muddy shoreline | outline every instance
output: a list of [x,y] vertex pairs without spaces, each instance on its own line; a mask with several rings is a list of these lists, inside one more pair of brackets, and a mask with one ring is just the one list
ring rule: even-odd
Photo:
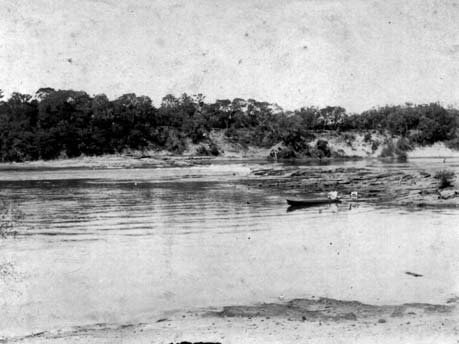
[[[329,191],[337,191],[343,202],[365,202],[385,206],[399,206],[416,208],[437,207],[454,208],[459,207],[459,191],[456,183],[447,188],[440,189],[439,180],[435,178],[435,172],[421,169],[415,170],[390,170],[379,168],[369,168],[341,167],[337,168],[317,167],[302,168],[298,167],[288,167],[284,168],[268,168],[252,171],[252,175],[261,178],[258,180],[254,179],[247,182],[250,187],[274,190],[286,196],[296,198],[325,197]],[[351,198],[351,192],[358,192],[358,198]]]
[[354,342],[371,343],[376,342],[393,343],[405,342],[406,340],[420,342],[435,340],[444,343],[453,343],[459,334],[457,302],[457,298],[451,299],[440,305],[415,303],[396,305],[371,305],[353,301],[343,301],[325,298],[312,298],[308,299],[295,299],[285,302],[253,305],[249,306],[230,306],[217,309],[170,313],[146,323],[114,324],[99,324],[55,331],[36,332],[26,336],[0,340],[4,343],[167,343],[196,342],[231,343],[256,343],[267,342],[300,343],[306,341],[314,343],[343,343],[352,338]]
[[184,155],[158,154],[151,155],[135,154],[116,154],[92,157],[88,156],[76,158],[71,158],[51,160],[41,160],[21,162],[0,163],[0,171],[29,170],[48,170],[71,169],[113,169],[136,168],[160,168],[183,167],[190,167],[203,165],[233,163],[262,163],[268,165],[274,163],[296,164],[299,163],[329,163],[347,161],[354,161],[365,160],[366,158],[353,156],[347,157],[317,159],[313,158],[274,161],[268,160],[264,154],[253,154],[245,156],[222,156],[214,157],[206,156]]
[[204,157],[172,156],[166,155],[144,156],[140,155],[110,155],[94,157],[85,157],[68,159],[52,160],[40,160],[27,162],[13,163],[0,163],[0,171],[29,170],[49,170],[72,169],[112,169],[135,168],[154,168],[177,167],[188,167],[205,164],[210,164],[215,159]]

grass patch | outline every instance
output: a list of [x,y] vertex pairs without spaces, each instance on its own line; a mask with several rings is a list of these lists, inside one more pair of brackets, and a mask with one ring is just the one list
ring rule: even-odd
[[439,188],[441,189],[449,187],[453,185],[453,181],[456,177],[455,173],[453,171],[449,170],[444,170],[437,172],[434,177],[434,178],[439,180],[440,184],[439,183]]

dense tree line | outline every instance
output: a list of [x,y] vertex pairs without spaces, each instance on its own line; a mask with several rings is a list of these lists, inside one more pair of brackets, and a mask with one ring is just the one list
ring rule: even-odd
[[[280,142],[298,152],[307,150],[315,132],[325,130],[344,131],[355,130],[384,132],[404,137],[409,142],[420,144],[429,144],[439,141],[448,141],[452,144],[457,143],[456,137],[459,117],[459,110],[443,107],[436,103],[421,105],[386,106],[369,110],[359,114],[348,114],[343,107],[306,107],[293,111],[285,111],[276,105],[251,99],[218,100],[212,103],[206,103],[202,95],[165,96],[159,107],[155,107],[149,97],[126,94],[114,100],[110,100],[104,95],[89,96],[86,92],[67,90],[55,90],[51,88],[41,88],[33,96],[14,92],[7,100],[0,94],[0,161],[19,161],[102,154],[120,152],[126,149],[165,149],[179,154],[187,148],[187,142],[213,144],[209,135],[213,129],[223,131],[228,140],[246,146],[269,147]],[[322,142],[317,147],[326,152],[326,145]],[[211,154],[219,154],[214,144]]]

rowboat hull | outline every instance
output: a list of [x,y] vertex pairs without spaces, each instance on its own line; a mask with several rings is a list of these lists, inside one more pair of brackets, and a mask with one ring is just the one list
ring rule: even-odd
[[289,205],[292,206],[297,207],[302,206],[300,207],[311,206],[315,206],[319,205],[337,203],[341,203],[341,199],[330,199],[326,198],[328,199],[300,199],[296,200],[288,199],[286,200]]

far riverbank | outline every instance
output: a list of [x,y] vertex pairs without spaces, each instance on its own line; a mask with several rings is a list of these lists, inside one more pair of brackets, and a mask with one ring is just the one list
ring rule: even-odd
[[[315,158],[285,159],[274,160],[270,158],[270,149],[263,149],[251,147],[245,148],[227,146],[220,156],[206,156],[198,155],[195,149],[179,155],[164,151],[129,151],[118,154],[107,154],[99,156],[83,156],[75,158],[65,158],[49,160],[41,160],[21,162],[0,163],[0,170],[45,169],[89,168],[96,169],[175,167],[188,167],[215,163],[248,162],[257,162],[267,163],[271,162],[302,163],[331,163],[335,162],[367,159],[378,160],[398,160],[394,158],[382,158],[375,155],[367,155],[364,150],[360,151],[355,150],[353,155],[349,152],[345,155],[319,159]],[[432,146],[418,147],[407,153],[407,159],[430,158],[446,159],[459,157],[459,151],[448,148],[442,143],[438,143]]]

